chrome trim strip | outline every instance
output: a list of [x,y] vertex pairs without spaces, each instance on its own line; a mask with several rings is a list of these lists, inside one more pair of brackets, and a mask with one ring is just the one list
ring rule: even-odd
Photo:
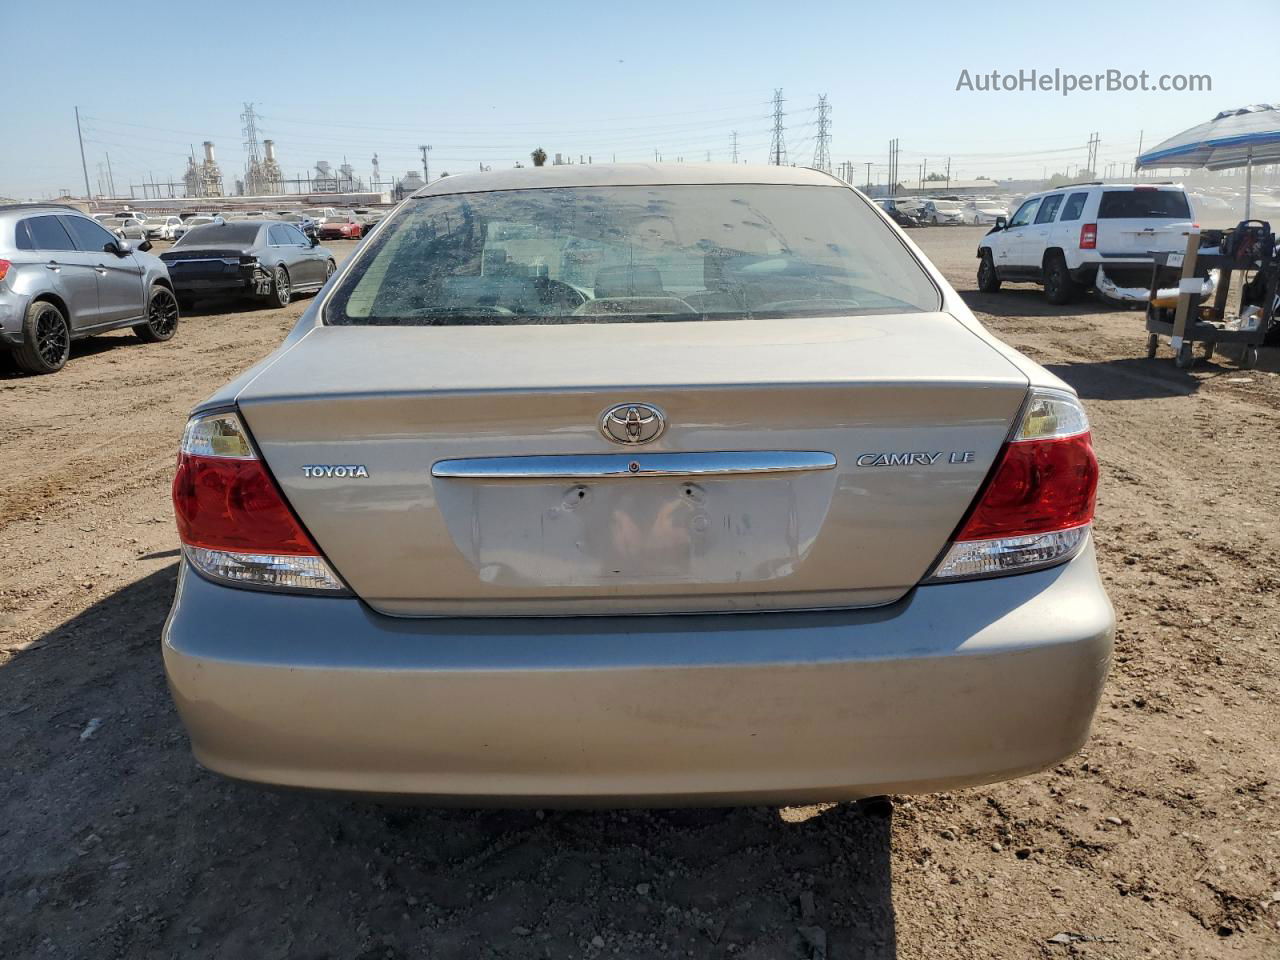
[[463,479],[596,479],[626,477],[744,475],[827,470],[835,468],[837,461],[832,453],[813,451],[736,451],[732,452],[659,453],[490,457],[438,461],[431,468],[432,477]]

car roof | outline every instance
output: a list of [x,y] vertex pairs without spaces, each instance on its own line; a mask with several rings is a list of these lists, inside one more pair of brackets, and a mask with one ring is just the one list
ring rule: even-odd
[[1185,192],[1183,184],[1168,181],[1154,182],[1105,183],[1096,181],[1066,184],[1053,188],[1039,191],[1027,195],[1027,200],[1067,191],[1080,192],[1095,189],[1106,191],[1111,190],[1132,190],[1137,188]]
[[785,166],[729,164],[568,164],[455,175],[437,180],[411,194],[415,198],[450,194],[561,187],[727,184],[774,184],[828,186],[846,186],[831,174],[807,168]]
[[0,204],[0,216],[12,213],[18,213],[25,214],[35,212],[45,212],[53,214],[74,214],[86,216],[82,211],[75,207],[66,204],[31,202],[25,203]]

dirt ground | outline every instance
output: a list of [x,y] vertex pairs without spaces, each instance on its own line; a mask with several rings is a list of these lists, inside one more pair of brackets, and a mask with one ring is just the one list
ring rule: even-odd
[[89,958],[730,957],[753,958],[1280,957],[1280,379],[1277,352],[1265,350],[1260,369],[1242,373],[1226,358],[1182,373],[1168,357],[1145,360],[1141,316],[1088,303],[1053,309],[1033,286],[975,293],[974,228],[919,230],[919,241],[994,331],[1071,382],[1088,402],[1103,470],[1097,528],[1100,562],[1120,619],[1115,663],[1091,739],[1081,754],[1052,770],[1016,782],[870,807],[598,812],[397,809],[324,797],[258,790],[197,769],[163,683],[158,635],[174,589],[177,547],[168,494],[178,437],[190,406],[275,345],[306,305],[186,316],[175,341],[150,347],[120,333],[77,345],[64,372],[40,379],[0,372],[0,958]]

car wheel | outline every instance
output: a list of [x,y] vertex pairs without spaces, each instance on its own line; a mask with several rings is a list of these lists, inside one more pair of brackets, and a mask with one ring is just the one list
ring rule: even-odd
[[935,226],[940,225],[939,217],[935,214],[932,218],[932,224]]
[[271,306],[284,307],[291,303],[292,293],[290,278],[287,269],[279,265],[275,270],[272,278],[271,289],[267,298]]
[[1071,277],[1064,259],[1059,255],[1053,257],[1046,263],[1044,273],[1044,285],[1046,297],[1049,303],[1056,305],[1064,305],[1070,303],[1074,298],[1077,292],[1076,285]]
[[334,260],[331,259],[327,261],[325,278],[326,282],[336,271],[336,264]]
[[133,332],[144,342],[153,343],[167,341],[175,335],[179,319],[179,304],[173,292],[167,288],[157,284],[152,287],[147,309],[147,321],[132,327]]
[[1157,355],[1159,343],[1159,336],[1155,333],[1150,333],[1147,340],[1147,350],[1146,354],[1148,359],[1154,359]]
[[27,373],[46,374],[55,372],[63,367],[69,357],[71,336],[67,319],[57,306],[47,301],[37,301],[29,306],[24,318],[22,342],[13,353],[19,367]]
[[977,280],[979,291],[986,293],[993,293],[999,290],[1002,282],[994,265],[990,250],[984,250],[977,273]]

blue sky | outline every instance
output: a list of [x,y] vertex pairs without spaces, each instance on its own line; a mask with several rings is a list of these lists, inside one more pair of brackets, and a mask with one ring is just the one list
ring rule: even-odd
[[[762,163],[767,157],[772,91],[782,86],[786,99],[789,158],[812,162],[816,95],[826,92],[832,106],[833,161],[885,164],[889,139],[900,138],[902,179],[912,178],[922,159],[935,170],[951,155],[953,177],[1026,175],[1083,163],[1090,132],[1101,135],[1100,163],[1131,161],[1142,129],[1147,147],[1228,107],[1280,99],[1271,46],[1248,55],[1247,39],[1280,36],[1280,2],[1256,0],[1236,4],[1224,22],[1203,4],[1168,0],[1158,5],[1078,2],[1065,6],[942,3],[606,2],[489,0],[469,4],[309,2],[273,9],[259,3],[8,3],[4,18],[5,52],[0,69],[8,92],[0,142],[0,196],[40,196],[63,187],[84,191],[72,107],[82,108],[91,181],[109,152],[116,185],[180,177],[190,145],[211,138],[228,181],[243,168],[239,115],[244,101],[256,102],[262,135],[275,138],[286,176],[302,173],[322,159],[341,164],[344,155],[364,177],[376,150],[385,176],[421,167],[416,145],[430,142],[433,173],[510,165],[536,147],[603,160],[677,160],[729,160],[731,130],[738,129],[741,157]],[[1021,69],[1210,74],[1212,93],[957,93],[960,71]]]

